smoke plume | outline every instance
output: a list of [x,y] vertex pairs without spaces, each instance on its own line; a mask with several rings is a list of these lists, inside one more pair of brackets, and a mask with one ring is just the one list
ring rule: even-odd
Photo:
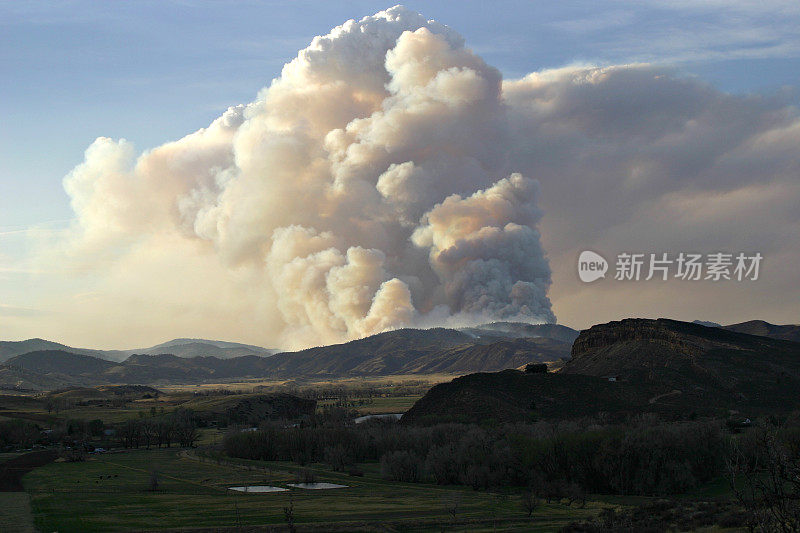
[[[464,46],[462,38],[451,30],[399,6],[358,21],[350,21],[311,42],[252,103],[229,109],[208,127],[139,155],[126,140],[97,139],[64,182],[76,215],[68,237],[51,242],[37,269],[67,271],[67,280],[47,277],[37,289],[51,301],[40,306],[58,317],[45,332],[33,319],[16,318],[24,334],[113,344],[186,336],[229,338],[287,348],[347,340],[392,328],[495,320],[554,321],[550,297],[560,318],[577,327],[630,316],[698,318],[728,323],[758,318],[779,322],[796,322],[800,252],[800,114],[789,92],[770,95],[733,95],[661,65],[569,66],[507,80]],[[601,251],[611,261],[618,252],[760,252],[764,255],[763,278],[754,283],[616,282],[580,283],[574,265],[582,250]]]
[[120,274],[117,281],[136,288],[139,273],[153,268],[147,258],[159,257],[165,279],[185,278],[190,281],[165,282],[158,293],[139,288],[141,299],[150,305],[182,303],[184,313],[211,312],[210,298],[191,311],[192,299],[176,289],[215,295],[221,312],[234,307],[236,316],[250,314],[248,322],[263,323],[263,342],[290,347],[341,341],[403,326],[499,319],[555,321],[547,295],[551,273],[538,236],[537,183],[508,167],[509,123],[501,92],[501,75],[463,45],[463,39],[450,29],[399,6],[358,21],[351,20],[311,42],[251,104],[231,108],[206,128],[137,156],[128,142],[99,138],[87,149],[85,160],[64,179],[77,218],[64,253],[76,264],[103,261]]

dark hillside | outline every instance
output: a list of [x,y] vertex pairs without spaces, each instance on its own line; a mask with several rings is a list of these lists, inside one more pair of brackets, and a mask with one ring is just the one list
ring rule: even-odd
[[800,343],[778,340],[672,320],[628,319],[595,326],[583,332],[573,345],[572,358],[561,371],[567,374],[580,374],[602,377],[617,376],[618,380],[663,387],[668,391],[677,391],[668,401],[676,401],[679,394],[685,397],[681,403],[697,402],[732,409],[784,410],[789,405],[796,405],[799,399],[797,392],[800,388]]
[[402,417],[402,421],[408,423],[532,421],[539,418],[551,419],[570,418],[593,415],[603,412],[611,414],[632,413],[648,407],[649,391],[629,384],[615,383],[598,377],[552,373],[528,374],[514,370],[507,370],[502,372],[469,374],[435,386]]
[[405,422],[519,420],[541,417],[563,419],[604,412],[611,415],[662,412],[678,418],[689,418],[696,415],[727,415],[732,411],[749,415],[786,413],[800,408],[800,343],[778,340],[689,323],[670,320],[629,319],[595,326],[582,332],[573,345],[571,358],[558,373],[526,374],[519,372],[468,375],[434,387],[402,417]]
[[7,365],[46,374],[60,374],[70,376],[81,376],[100,373],[114,366],[114,363],[91,356],[73,353],[61,350],[46,350],[31,352],[13,357],[7,361]]

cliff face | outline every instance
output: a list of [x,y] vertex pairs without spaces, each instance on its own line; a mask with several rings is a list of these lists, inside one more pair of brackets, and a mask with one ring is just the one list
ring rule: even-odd
[[642,412],[661,412],[678,418],[699,415],[725,416],[732,410],[751,416],[769,413],[786,413],[800,408],[800,344],[673,320],[627,319],[595,326],[582,332],[573,344],[572,357],[559,372],[548,374],[526,374],[510,371],[499,373],[469,375],[435,387],[403,417],[404,422],[415,423],[467,419],[471,421],[502,420],[528,420],[538,418],[571,418],[602,413],[619,417]]
[[570,361],[564,367],[564,372],[600,376],[622,374],[638,375],[655,365],[667,368],[677,368],[695,364],[699,356],[714,348],[736,348],[736,339],[725,339],[727,332],[693,324],[664,319],[653,320],[645,319],[627,319],[594,326],[582,332],[573,344]]
[[689,357],[698,353],[705,339],[691,334],[686,328],[680,327],[681,323],[669,320],[626,319],[621,321],[604,324],[596,325],[582,332],[573,344],[572,353],[572,359],[584,362],[596,352],[616,346],[622,343],[629,344],[646,344]]
[[666,319],[629,319],[595,326],[582,332],[573,345],[572,358],[563,368],[564,373],[608,377],[612,376],[622,381],[659,385],[673,393],[695,398],[699,401],[732,405],[757,403],[764,406],[776,406],[790,399],[792,404],[796,403],[796,387],[800,386],[800,344]]

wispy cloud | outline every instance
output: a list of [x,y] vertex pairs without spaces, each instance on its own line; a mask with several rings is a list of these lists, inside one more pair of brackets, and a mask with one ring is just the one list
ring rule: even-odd
[[30,230],[27,228],[23,229],[11,230],[4,231],[0,230],[0,237],[7,236],[23,234],[27,233]]
[[58,219],[38,223],[34,225],[26,226],[21,225],[17,226],[0,226],[0,237],[18,236],[32,234],[56,233],[65,231],[71,219]]
[[30,308],[13,306],[12,305],[0,304],[0,316],[7,317],[23,317],[36,316],[41,315],[46,313],[42,310]]
[[675,63],[690,61],[710,61],[742,59],[791,58],[800,57],[800,34],[796,33],[800,20],[800,1],[739,2],[702,1],[682,2],[647,2],[620,0],[612,3],[604,3],[590,9],[586,16],[551,21],[546,25],[584,41],[593,42],[600,61]]

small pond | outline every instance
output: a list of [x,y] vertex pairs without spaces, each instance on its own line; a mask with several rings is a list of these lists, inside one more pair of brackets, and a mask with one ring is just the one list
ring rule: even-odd
[[302,483],[286,484],[291,487],[313,490],[321,490],[330,489],[347,488],[347,485],[342,485],[330,483],[320,482],[315,483]]
[[403,413],[392,413],[388,414],[374,414],[362,416],[358,417],[354,419],[354,423],[358,424],[372,419],[393,419],[398,420],[402,417]]
[[229,487],[229,490],[252,493],[262,493],[281,492],[290,490],[285,488],[272,486],[238,486],[236,487]]

